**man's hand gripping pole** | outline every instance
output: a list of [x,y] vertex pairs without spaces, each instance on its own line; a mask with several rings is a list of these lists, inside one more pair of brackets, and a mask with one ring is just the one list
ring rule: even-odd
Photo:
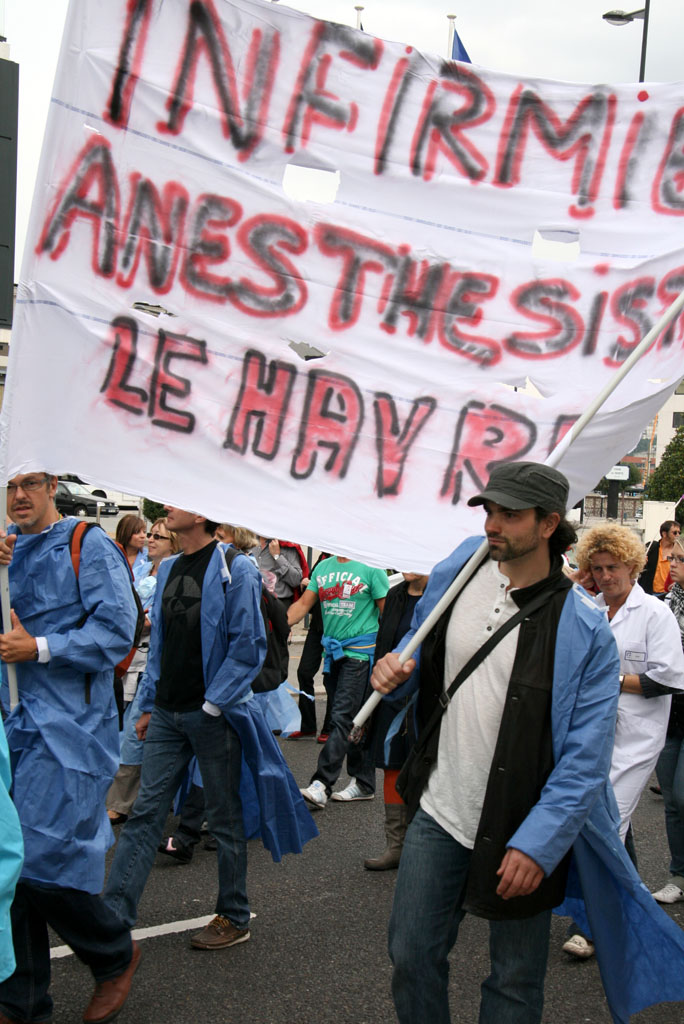
[[[399,656],[399,660],[402,665],[411,658],[413,654],[450,604],[469,580],[488,552],[488,544],[485,540],[466,563],[452,583],[436,604]],[[353,720],[349,738],[351,742],[358,743],[363,735],[363,727],[370,716],[382,699],[382,695],[377,691],[368,698]]]

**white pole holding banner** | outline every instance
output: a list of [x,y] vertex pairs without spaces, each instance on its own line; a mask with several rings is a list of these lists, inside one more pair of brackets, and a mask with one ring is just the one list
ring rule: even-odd
[[[593,418],[601,407],[659,335],[684,308],[684,291],[682,291],[662,316],[646,335],[562,440],[550,454],[545,464],[554,468]],[[402,665],[409,659],[449,605],[466,584],[484,558],[488,550],[488,542],[484,540],[431,611],[399,656],[399,660]],[[366,701],[353,720],[350,739],[356,742],[360,737],[360,730],[381,700],[383,695],[376,691]]]
[[[9,632],[11,628],[11,605],[9,585],[9,567],[4,565],[0,567],[0,598],[3,627],[3,632]],[[18,703],[18,689],[16,665],[11,663],[6,664],[8,680],[10,703],[10,710],[14,710]],[[4,531],[6,527],[7,488],[3,485],[0,489],[0,499],[2,510],[1,517]]]
[[455,23],[456,15],[448,13],[447,18],[449,22],[448,37],[447,60],[452,60],[453,46],[455,31]]

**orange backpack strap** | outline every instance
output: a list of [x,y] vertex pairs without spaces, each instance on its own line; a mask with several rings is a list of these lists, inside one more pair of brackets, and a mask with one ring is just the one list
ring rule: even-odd
[[[98,524],[79,521],[72,531],[70,539],[70,552],[73,569],[78,583],[79,577],[81,554],[82,547],[85,535],[90,528],[96,528]],[[91,700],[91,685],[92,673],[85,673],[85,700],[86,704],[90,704]],[[77,625],[80,626],[86,621],[88,614],[87,611]]]
[[[116,546],[120,551],[129,573],[132,594],[134,598],[137,610],[136,636],[134,644],[129,652],[114,669],[116,677],[121,678],[128,670],[140,640],[145,619],[145,614],[134,586],[134,575],[122,545],[115,541]],[[98,528],[98,524],[81,521],[77,523],[72,531],[70,542],[70,554],[77,581],[79,576],[82,546],[86,532],[92,528]],[[90,703],[90,689],[91,673],[86,673],[86,703]],[[87,611],[77,625],[82,626],[88,617]]]
[[93,524],[81,521],[76,524],[71,534],[70,543],[70,553],[75,575],[78,581],[80,567],[81,553],[84,535]]
[[134,576],[133,570],[128,560],[124,546],[116,540],[114,542],[116,546],[121,552],[124,558],[124,560],[128,569],[131,580],[134,581],[135,577]]

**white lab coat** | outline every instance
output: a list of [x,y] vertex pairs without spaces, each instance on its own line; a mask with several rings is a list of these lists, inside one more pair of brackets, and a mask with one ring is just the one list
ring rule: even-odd
[[[653,681],[684,691],[684,657],[678,625],[673,614],[661,600],[645,593],[639,584],[635,583],[629,596],[610,622],[620,656],[620,672],[624,674],[647,674]],[[620,837],[624,840],[633,812],[653,770],[665,741],[671,702],[670,694],[647,699],[639,694],[622,693],[619,699],[615,738],[610,775],[620,814]],[[602,594],[596,599],[599,606],[606,607]]]

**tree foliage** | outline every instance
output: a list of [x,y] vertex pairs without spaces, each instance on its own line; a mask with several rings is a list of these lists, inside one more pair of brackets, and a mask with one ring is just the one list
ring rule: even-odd
[[154,523],[158,519],[165,517],[166,513],[164,505],[160,503],[155,502],[150,499],[144,498],[143,501],[143,515],[150,523]]
[[650,441],[649,437],[644,434],[642,434],[635,448],[631,452],[627,453],[631,455],[643,454],[648,453],[650,446]]
[[650,500],[673,501],[678,501],[684,492],[684,427],[679,427],[665,450],[660,464],[651,475],[646,486],[647,496]]

